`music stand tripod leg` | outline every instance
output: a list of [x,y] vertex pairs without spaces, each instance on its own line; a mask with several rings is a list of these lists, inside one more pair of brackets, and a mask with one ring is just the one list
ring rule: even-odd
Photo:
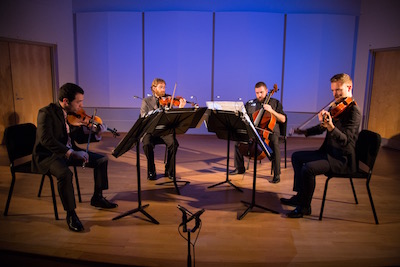
[[111,220],[116,220],[137,212],[141,212],[144,215],[149,219],[150,219],[152,223],[156,224],[160,223],[149,214],[145,211],[144,212],[144,208],[148,207],[150,205],[148,204],[142,206],[141,199],[141,191],[140,172],[140,159],[139,148],[139,144],[136,144],[137,170],[137,176],[138,196],[138,207],[134,209],[130,210],[115,217]]
[[[239,216],[238,215],[238,220],[240,220],[244,218],[246,214],[250,211],[255,207],[277,214],[279,214],[279,212],[275,211],[265,207],[259,205],[255,203],[256,185],[256,179],[257,161],[255,157],[254,162],[254,167],[253,180],[252,199],[251,204],[250,202],[242,201],[240,201],[249,207]],[[256,146],[254,150],[255,152],[256,150]],[[257,145],[255,142],[255,146]]]
[[243,192],[244,191],[232,183],[230,179],[229,178],[229,163],[230,145],[230,138],[228,133],[227,146],[227,159],[226,176],[226,180],[210,186],[207,188],[212,188],[223,184],[226,183],[230,184],[233,187],[237,190],[241,192]]

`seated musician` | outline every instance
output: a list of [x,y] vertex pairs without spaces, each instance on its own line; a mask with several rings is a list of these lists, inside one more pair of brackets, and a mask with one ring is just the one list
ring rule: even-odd
[[[36,139],[33,152],[32,168],[44,174],[48,172],[56,177],[58,182],[58,190],[64,209],[67,213],[66,221],[70,230],[78,232],[84,230],[83,226],[75,212],[76,205],[72,180],[73,174],[68,166],[74,165],[81,166],[85,163],[87,167],[94,168],[94,192],[90,202],[92,206],[100,208],[114,208],[118,206],[104,198],[102,194],[103,190],[108,189],[108,182],[107,167],[108,161],[107,157],[102,155],[80,149],[75,143],[75,141],[82,143],[82,141],[88,142],[88,136],[84,132],[83,125],[77,126],[71,125],[68,119],[69,113],[76,113],[83,108],[84,92],[82,88],[75,84],[69,83],[65,83],[59,90],[59,97],[57,103],[52,103],[38,111]],[[92,137],[92,141],[100,139],[101,133],[108,128],[104,125],[99,125]]]
[[[251,119],[253,114],[253,113],[262,108],[267,112],[269,112],[271,116],[275,116],[277,122],[274,127],[272,133],[268,135],[269,141],[269,145],[272,149],[274,151],[272,160],[274,165],[274,175],[271,183],[280,183],[280,175],[281,171],[280,166],[280,157],[279,138],[280,132],[278,123],[286,123],[286,115],[283,111],[283,106],[278,100],[274,98],[270,98],[268,103],[264,103],[268,92],[266,84],[263,82],[258,82],[255,86],[255,90],[256,98],[247,102],[245,105],[246,110]],[[244,158],[242,154],[239,149],[239,143],[236,143],[235,147],[234,162],[235,169],[229,173],[232,175],[239,174],[243,174],[245,171],[244,162]]]
[[[292,154],[292,163],[294,171],[294,185],[293,190],[298,193],[289,199],[281,198],[281,204],[297,207],[286,215],[290,218],[300,218],[311,213],[311,203],[315,187],[315,176],[327,173],[331,171],[337,173],[348,173],[356,170],[355,146],[358,135],[361,118],[361,114],[357,105],[352,98],[352,78],[347,74],[335,74],[330,80],[332,93],[335,99],[335,104],[331,107],[329,111],[323,110],[318,114],[320,124],[305,130],[296,129],[295,133],[307,136],[321,134],[326,132],[326,137],[321,147],[315,151],[299,151]],[[345,107],[338,110],[340,106]]]
[[[147,133],[142,139],[144,152],[146,156],[147,160],[147,168],[148,174],[147,179],[152,180],[156,180],[156,170],[154,160],[154,145],[159,144],[165,143],[167,147],[167,158],[165,166],[165,177],[173,178],[175,174],[174,172],[175,168],[175,156],[179,145],[178,141],[174,138],[173,134],[169,134],[164,136],[157,137],[152,135],[151,133]],[[169,102],[162,99],[167,96],[165,93],[165,89],[166,83],[163,79],[155,78],[152,83],[151,88],[152,92],[152,96],[149,96],[143,99],[140,112],[142,117],[143,117],[150,112],[157,109],[164,108],[162,104],[169,104]],[[185,98],[179,98],[179,109],[185,106],[186,102]]]

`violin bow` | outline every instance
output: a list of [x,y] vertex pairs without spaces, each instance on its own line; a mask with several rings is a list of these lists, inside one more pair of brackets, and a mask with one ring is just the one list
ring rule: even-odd
[[176,86],[177,88],[177,84],[176,82],[174,88],[171,101],[170,105],[170,109],[172,109],[173,105],[174,98],[175,94]]
[[[91,116],[92,123],[90,127],[89,128],[89,135],[86,149],[86,153],[88,153],[89,149],[89,148],[91,137],[93,130],[94,121],[93,121],[96,115],[97,111],[97,110],[95,107],[93,114],[92,118]],[[86,165],[85,160],[82,165],[83,168],[85,168],[85,163]],[[90,119],[89,122],[90,124]]]

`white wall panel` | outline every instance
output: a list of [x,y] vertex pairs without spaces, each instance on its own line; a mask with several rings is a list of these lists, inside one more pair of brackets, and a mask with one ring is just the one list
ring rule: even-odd
[[197,102],[202,106],[210,99],[211,83],[212,41],[212,13],[198,12],[145,12],[145,90],[147,95],[151,93],[151,83],[154,78],[161,78],[165,80],[167,84],[166,92],[172,95],[175,83],[177,83],[176,95],[181,96],[190,101],[189,97],[193,95],[197,97]]
[[[216,13],[215,24],[215,65],[214,88],[214,99],[227,100],[237,100],[241,98],[243,102],[255,98],[254,85],[259,81],[264,81],[270,90],[275,82],[281,89],[282,71],[283,45],[284,25],[284,15],[271,13],[231,12],[223,13]],[[280,91],[273,96],[280,100]]]
[[335,74],[344,72],[352,75],[354,45],[355,17],[343,15],[299,14],[287,14],[287,33],[286,42],[284,88],[284,108],[288,111],[314,112],[319,110],[334,99],[333,98],[330,87],[330,78]]
[[85,105],[95,107],[140,107],[140,103],[135,102],[132,96],[137,95],[141,96],[143,91],[142,80],[142,13],[136,12],[101,12],[99,13],[77,13],[76,19],[78,82],[85,91]]

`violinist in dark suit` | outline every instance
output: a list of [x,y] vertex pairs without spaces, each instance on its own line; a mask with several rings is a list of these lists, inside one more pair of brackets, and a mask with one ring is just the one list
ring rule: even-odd
[[[274,176],[271,182],[274,183],[280,183],[280,175],[281,171],[280,166],[280,157],[279,138],[280,132],[279,123],[286,123],[286,114],[284,113],[282,104],[278,100],[274,98],[270,98],[268,103],[264,104],[264,102],[267,96],[268,92],[267,85],[263,82],[258,82],[255,86],[255,90],[256,98],[247,102],[245,105],[246,112],[247,112],[251,118],[254,113],[262,108],[276,118],[277,123],[275,125],[272,133],[268,137],[270,146],[274,153],[273,154],[272,160],[274,163]],[[245,171],[244,162],[244,158],[239,148],[239,143],[236,143],[235,147],[234,162],[235,169],[229,173],[232,175],[239,174],[243,174]]]
[[[361,114],[356,103],[352,98],[352,78],[347,74],[335,74],[331,79],[331,88],[335,101],[329,111],[323,110],[318,114],[320,124],[305,130],[296,129],[295,133],[307,136],[321,134],[326,132],[326,136],[322,145],[317,151],[299,151],[292,154],[292,163],[294,171],[294,190],[298,193],[289,199],[281,198],[281,202],[286,205],[297,207],[286,215],[290,218],[300,218],[311,213],[311,203],[315,187],[315,176],[327,173],[331,171],[338,173],[348,173],[356,171],[356,165],[355,146],[358,135],[361,118]],[[338,107],[343,107],[339,110],[338,111]]]
[[[33,153],[32,168],[43,174],[49,172],[57,178],[58,191],[65,211],[67,212],[67,223],[70,230],[78,232],[84,229],[75,211],[76,205],[72,180],[73,174],[68,166],[74,165],[78,166],[82,166],[83,162],[89,167],[94,168],[94,193],[91,199],[91,205],[100,208],[114,208],[118,205],[108,201],[102,194],[103,190],[108,189],[108,183],[107,168],[108,160],[106,156],[83,150],[78,147],[75,142],[88,142],[88,135],[84,131],[84,126],[77,126],[71,125],[68,121],[68,114],[75,113],[83,108],[84,92],[82,88],[77,85],[70,83],[66,83],[60,88],[58,101],[40,109],[38,113],[37,126],[37,133]],[[94,131],[92,142],[101,139],[101,133],[108,128],[104,125],[98,125]]]
[[[152,180],[156,180],[156,170],[154,160],[154,148],[156,144],[160,144],[164,143],[167,147],[167,158],[165,166],[165,177],[173,178],[175,174],[174,171],[175,161],[175,157],[179,144],[175,137],[175,140],[172,133],[164,136],[157,137],[152,135],[151,133],[146,133],[142,139],[144,152],[146,156],[147,160],[147,166],[148,174],[147,179]],[[152,92],[152,96],[149,96],[143,99],[140,112],[142,117],[146,116],[150,112],[164,107],[165,104],[162,98],[167,96],[165,93],[165,89],[166,83],[163,79],[155,78],[152,83],[151,88]],[[179,109],[185,106],[186,102],[185,98],[180,98],[179,103]]]

